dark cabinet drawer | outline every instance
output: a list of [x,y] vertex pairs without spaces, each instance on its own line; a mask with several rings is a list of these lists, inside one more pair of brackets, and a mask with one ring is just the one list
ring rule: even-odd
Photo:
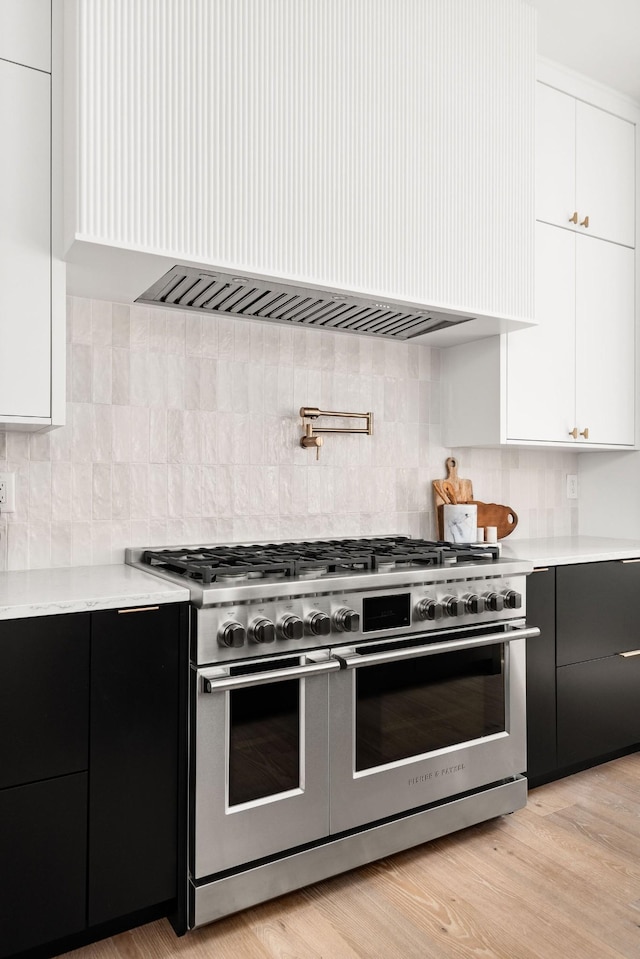
[[626,658],[618,655],[562,667],[557,670],[558,760],[560,766],[568,766],[605,755],[640,743],[640,656]]
[[612,561],[611,562],[579,564],[557,567],[557,665],[562,666],[608,656],[623,651],[640,647],[640,620],[637,607],[637,598],[640,593],[640,563]]
[[0,789],[85,770],[88,764],[89,631],[89,614],[50,616],[0,622],[0,674],[2,678],[2,694],[0,698],[0,729],[11,733],[0,736]]
[[87,773],[81,773],[0,791],[0,956],[7,956],[81,931],[85,926],[86,902]]

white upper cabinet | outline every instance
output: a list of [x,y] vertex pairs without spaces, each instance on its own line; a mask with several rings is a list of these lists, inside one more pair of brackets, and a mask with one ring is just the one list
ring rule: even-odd
[[[542,83],[537,97],[536,296],[537,327],[443,350],[443,377],[446,394],[444,442],[450,446],[494,446],[503,444],[570,447],[577,450],[628,449],[635,446],[636,325],[634,224],[635,220],[635,141],[637,110],[609,95],[606,106],[618,105],[628,119]],[[580,93],[584,85],[574,78],[571,93]],[[469,401],[469,384],[483,384],[482,390],[475,388]],[[591,196],[590,206],[578,198]],[[576,224],[568,219],[577,211]]]
[[635,254],[629,248],[576,235],[576,321],[578,332],[576,340],[576,421],[579,431],[587,429],[590,442],[632,447],[634,441],[635,403],[635,299],[634,292]]
[[537,270],[536,301],[539,325],[524,336],[513,335],[506,338],[506,439],[568,442],[568,432],[575,427],[575,395],[576,383],[575,366],[576,344],[575,303],[575,237],[568,232],[538,223],[536,234],[536,262]]
[[46,74],[0,60],[0,128],[3,132],[4,145],[0,153],[0,423],[6,416],[47,417],[51,416],[50,378],[51,272],[50,255],[50,77]]
[[635,355],[634,250],[539,223],[537,227],[537,277],[536,296],[539,326],[529,332],[507,336],[506,438],[512,441],[536,441],[598,446],[632,446],[634,442],[634,385]]
[[0,0],[0,59],[4,59],[47,72],[51,72],[51,0]]
[[[7,58],[0,58],[0,129],[3,133],[0,154],[0,429],[45,430],[64,423],[65,401],[65,373],[64,266],[52,253],[52,184],[58,182],[52,171],[52,103],[58,99],[52,96],[52,76],[43,68],[23,64],[25,44],[9,47],[7,34],[2,34],[3,53]],[[34,34],[38,33],[44,6],[27,1],[23,13],[32,12]],[[5,17],[11,5],[0,1],[0,10]],[[47,49],[52,48],[48,17],[44,17],[49,33]],[[22,35],[18,30],[14,36],[19,40]],[[11,23],[21,19],[17,13]]]
[[536,216],[539,220],[632,247],[635,247],[635,125],[629,121],[540,82],[536,94]]
[[69,174],[67,202],[71,292],[129,299],[139,295],[177,260],[222,270],[385,297],[504,321],[496,330],[533,322],[535,11],[523,0],[313,0],[251,0],[150,3],[146,0],[76,0],[68,26],[72,113],[68,114]]

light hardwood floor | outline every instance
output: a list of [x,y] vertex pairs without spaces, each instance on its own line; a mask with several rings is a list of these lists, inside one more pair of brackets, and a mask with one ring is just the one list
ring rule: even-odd
[[375,959],[611,959],[640,959],[640,752],[531,791],[527,807],[510,816],[488,822],[378,862],[238,914],[178,938],[163,920],[67,954],[74,959]]

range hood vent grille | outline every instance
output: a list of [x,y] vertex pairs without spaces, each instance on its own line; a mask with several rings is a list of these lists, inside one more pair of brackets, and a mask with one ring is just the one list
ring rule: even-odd
[[406,340],[468,321],[475,317],[431,311],[414,305],[398,303],[379,303],[375,297],[330,292],[280,283],[200,270],[195,268],[175,266],[137,298],[136,302],[218,314],[292,324]]

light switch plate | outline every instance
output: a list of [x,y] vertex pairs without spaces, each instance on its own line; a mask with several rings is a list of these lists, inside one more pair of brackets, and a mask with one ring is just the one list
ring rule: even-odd
[[0,473],[0,512],[15,512],[15,473]]
[[578,499],[578,479],[577,474],[567,474],[566,479],[566,495],[568,499]]

